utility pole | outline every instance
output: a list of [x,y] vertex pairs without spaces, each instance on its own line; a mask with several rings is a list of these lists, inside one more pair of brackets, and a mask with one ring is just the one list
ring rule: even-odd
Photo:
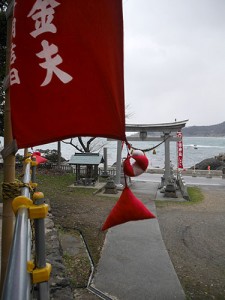
[[58,154],[57,161],[57,165],[58,169],[60,169],[61,163],[61,141],[59,141],[58,140],[57,145],[58,151],[57,149]]

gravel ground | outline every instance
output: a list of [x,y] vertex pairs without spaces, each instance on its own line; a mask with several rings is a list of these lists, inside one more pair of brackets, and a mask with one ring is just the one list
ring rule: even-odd
[[224,188],[216,186],[204,187],[200,186],[204,196],[204,200],[198,204],[190,205],[185,205],[173,204],[167,205],[157,208],[157,214],[162,234],[165,244],[178,276],[185,291],[188,299],[225,299],[225,215],[225,193]]

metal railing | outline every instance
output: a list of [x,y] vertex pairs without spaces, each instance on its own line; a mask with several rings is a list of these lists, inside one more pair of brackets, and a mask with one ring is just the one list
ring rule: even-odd
[[[42,204],[44,201],[42,193],[37,193],[32,195],[33,201],[31,200],[30,189],[31,178],[30,171],[32,168],[32,179],[35,180],[36,165],[37,164],[30,159],[26,159],[25,164],[23,186],[21,189],[21,196],[15,198],[13,202],[13,208],[16,215],[14,234],[11,247],[8,264],[6,272],[2,295],[2,300],[31,300],[35,295],[35,299],[45,300],[49,299],[48,279],[50,274],[51,265],[46,264],[45,253],[45,239],[44,218],[47,213],[47,205]],[[34,219],[35,245],[36,254],[34,263],[31,259],[31,223],[30,219]],[[35,284],[37,287],[37,295],[33,294]],[[37,211],[37,207],[42,208]]]

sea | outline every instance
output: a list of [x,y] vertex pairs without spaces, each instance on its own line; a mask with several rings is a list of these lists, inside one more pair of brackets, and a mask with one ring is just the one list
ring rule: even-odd
[[[225,152],[225,137],[183,137],[183,168],[189,168],[207,158],[211,158]],[[108,166],[112,165],[116,162],[117,152],[117,141],[108,141],[105,139],[100,139],[96,142],[96,148],[101,147],[97,152],[103,153],[103,147],[107,148],[107,160]],[[164,143],[156,148],[156,154],[153,154],[153,151],[147,151],[145,152],[149,160],[149,168],[163,168],[165,159],[165,150]],[[61,152],[62,156],[68,161],[75,152],[75,148],[70,145],[61,142]],[[139,149],[144,150],[151,148],[157,145],[160,142],[135,141],[137,142],[132,142],[132,146]],[[170,142],[170,154],[171,162],[176,169],[177,163],[177,142]],[[35,147],[31,150],[34,151],[40,149],[44,150],[49,149],[57,149],[57,143],[52,143]],[[126,147],[123,147],[122,153],[122,157],[126,157],[127,153]],[[19,153],[23,154],[23,150],[19,150]]]

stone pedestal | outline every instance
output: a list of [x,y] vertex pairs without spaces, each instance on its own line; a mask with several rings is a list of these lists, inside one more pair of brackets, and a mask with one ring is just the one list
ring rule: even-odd
[[164,197],[173,198],[177,198],[176,189],[176,188],[175,184],[171,183],[168,183],[166,187],[165,186],[165,190]]
[[105,187],[104,195],[105,194],[116,194],[118,193],[117,188],[113,180],[111,179],[109,179],[106,184]]
[[209,172],[206,176],[206,178],[212,178],[212,174]]

